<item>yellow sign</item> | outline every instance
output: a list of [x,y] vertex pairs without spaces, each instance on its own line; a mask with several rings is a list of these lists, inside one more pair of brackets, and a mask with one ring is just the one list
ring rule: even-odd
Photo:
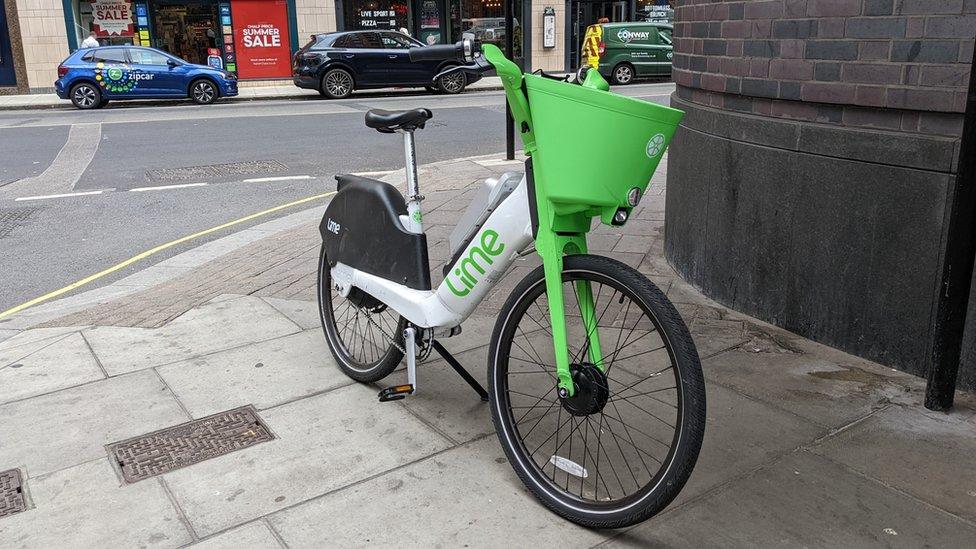
[[149,31],[145,29],[139,31],[139,35],[140,39],[144,41],[148,41],[150,39],[149,35]]

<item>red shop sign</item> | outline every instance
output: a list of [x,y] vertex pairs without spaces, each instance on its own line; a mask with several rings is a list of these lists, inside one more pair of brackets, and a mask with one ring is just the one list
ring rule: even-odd
[[274,78],[291,76],[290,42],[288,36],[288,24],[287,5],[285,0],[231,0],[238,75],[243,78]]

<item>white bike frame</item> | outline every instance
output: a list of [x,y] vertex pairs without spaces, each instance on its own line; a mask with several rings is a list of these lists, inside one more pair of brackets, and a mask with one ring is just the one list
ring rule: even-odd
[[[332,280],[340,294],[346,298],[353,287],[360,289],[390,307],[416,326],[438,330],[451,330],[465,321],[501,279],[520,254],[533,243],[533,237],[526,178],[524,174],[515,190],[502,201],[478,230],[436,290],[415,290],[403,285],[356,269],[340,262],[331,269]],[[406,230],[419,234],[424,232],[420,204],[423,199],[418,188],[412,132],[404,132],[405,149],[407,158],[408,214],[400,219]]]

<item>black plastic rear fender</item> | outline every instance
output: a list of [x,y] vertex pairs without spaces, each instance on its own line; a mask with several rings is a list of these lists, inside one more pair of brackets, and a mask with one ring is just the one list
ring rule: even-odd
[[431,286],[426,235],[409,233],[401,224],[399,216],[408,214],[405,200],[395,187],[377,180],[349,175],[339,175],[338,179],[338,192],[328,206],[319,227],[330,268],[338,262],[370,274],[419,290],[430,290]]

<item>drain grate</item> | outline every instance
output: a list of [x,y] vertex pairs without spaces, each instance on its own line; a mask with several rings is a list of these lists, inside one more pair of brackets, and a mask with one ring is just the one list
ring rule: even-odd
[[30,218],[42,208],[36,207],[26,207],[22,208],[16,208],[0,209],[0,238],[4,238],[17,228],[26,226]]
[[245,406],[108,445],[108,452],[118,464],[125,482],[132,483],[268,441],[273,440],[273,436],[252,406]]
[[150,180],[158,182],[197,180],[204,181],[211,178],[220,177],[272,173],[280,172],[286,170],[287,166],[275,160],[261,160],[235,163],[160,169],[150,170],[145,173]]
[[14,469],[6,471],[0,472],[0,518],[15,514],[26,510],[27,508],[22,486],[21,474],[19,470]]

